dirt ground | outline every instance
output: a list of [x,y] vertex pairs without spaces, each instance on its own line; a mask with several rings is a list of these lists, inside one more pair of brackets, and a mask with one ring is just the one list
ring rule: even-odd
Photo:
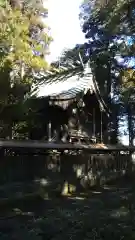
[[90,239],[94,240],[101,239],[126,240],[135,239],[135,181],[129,182],[124,181],[124,182],[117,183],[110,186],[105,186],[104,188],[92,190],[86,193],[81,193],[77,196],[57,197],[48,200],[34,199],[14,203],[4,208],[1,205],[0,218],[0,240],[12,239],[21,240],[62,240],[66,239],[83,240]]

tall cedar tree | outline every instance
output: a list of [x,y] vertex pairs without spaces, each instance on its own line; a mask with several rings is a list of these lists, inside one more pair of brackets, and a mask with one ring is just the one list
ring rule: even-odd
[[[0,121],[1,129],[4,129],[2,124],[12,127],[14,120],[21,118],[24,112],[22,108],[23,108],[23,104],[24,97],[31,91],[31,87],[35,80],[34,74],[47,69],[48,65],[46,60],[46,56],[48,53],[48,48],[51,41],[52,40],[48,33],[48,28],[44,22],[43,22],[41,17],[47,15],[47,10],[43,8],[41,2],[32,0],[28,1],[21,1],[17,0],[7,1],[1,1],[0,2],[0,67]],[[10,113],[10,121],[8,117]]]

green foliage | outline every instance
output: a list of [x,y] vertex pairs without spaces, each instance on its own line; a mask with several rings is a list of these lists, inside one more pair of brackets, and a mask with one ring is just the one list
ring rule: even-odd
[[[135,84],[134,77],[134,70],[129,69],[125,69],[116,62],[115,56],[118,55],[124,57],[129,57],[134,56],[135,52],[134,47],[135,21],[135,17],[134,13],[135,5],[134,1],[127,1],[123,0],[119,1],[114,0],[112,1],[100,1],[85,1],[84,2],[81,8],[82,13],[80,15],[84,32],[86,37],[88,40],[87,48],[87,52],[89,52],[93,68],[95,69],[95,73],[96,79],[100,87],[101,91],[104,91],[106,84],[107,88],[106,94],[109,96],[111,92],[113,93],[111,99],[108,98],[108,104],[112,110],[112,115],[115,115],[113,108],[117,109],[116,117],[117,121],[112,118],[113,122],[110,121],[109,125],[114,125],[114,132],[118,127],[118,122],[123,114],[129,114],[129,111],[126,113],[129,102],[134,100],[134,88]],[[127,43],[125,39],[128,36],[132,37],[133,44],[127,46]],[[130,113],[134,114],[133,106],[132,105]],[[116,42],[121,38],[121,43]]]
[[[5,124],[9,124],[9,129],[13,128],[14,123],[20,121],[25,121],[24,117],[27,112],[24,105],[24,101],[26,97],[30,93],[32,84],[37,80],[34,78],[34,74],[39,72],[44,71],[49,68],[48,64],[46,60],[46,56],[48,52],[49,45],[52,40],[48,33],[48,27],[41,18],[41,15],[46,16],[47,14],[47,9],[44,9],[43,6],[42,1],[31,0],[29,1],[25,0],[25,1],[16,0],[8,1],[1,0],[0,3],[0,67],[0,128],[4,129]],[[0,135],[1,138],[1,132]]]
[[[20,10],[16,9],[12,10],[10,6],[9,6],[4,9],[1,7],[0,12],[1,10],[0,23],[0,41],[3,54],[1,57],[1,67],[2,67],[8,62],[9,62],[12,68],[17,67],[24,63],[27,68],[33,69],[37,69],[39,70],[47,67],[47,63],[44,58],[43,56],[44,50],[44,45],[41,44],[41,41],[45,41],[46,39],[45,45],[47,46],[49,43],[51,39],[45,32],[41,31],[39,35],[38,36],[38,40],[35,39],[35,37],[32,37],[32,31],[30,35],[30,28],[39,27],[39,20],[36,20],[37,16],[32,14],[31,15],[29,11],[26,11],[22,13]],[[38,56],[35,55],[35,51],[37,52],[38,50]],[[44,28],[45,26],[43,24],[40,27]]]

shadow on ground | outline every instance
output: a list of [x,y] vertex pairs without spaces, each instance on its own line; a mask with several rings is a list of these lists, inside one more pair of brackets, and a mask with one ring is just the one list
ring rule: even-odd
[[76,196],[74,195],[66,197],[60,197],[44,200],[38,198],[14,202],[14,203],[4,209],[4,207],[1,207],[0,230],[0,239],[12,239],[25,240],[30,239],[34,240],[54,239],[58,240],[67,239],[83,240],[88,239],[116,239],[135,239],[135,223],[134,219],[135,207],[135,188],[134,181],[130,182],[121,181],[119,183],[99,189],[94,189],[86,193],[81,193]]

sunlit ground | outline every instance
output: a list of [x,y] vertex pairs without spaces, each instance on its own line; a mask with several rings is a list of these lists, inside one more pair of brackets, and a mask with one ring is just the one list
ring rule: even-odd
[[28,201],[15,202],[6,208],[2,207],[0,223],[0,239],[34,239],[78,239],[118,239],[135,239],[135,223],[134,219],[135,207],[135,190],[133,182],[128,184],[124,181],[123,183],[112,185],[114,186],[107,186],[101,189],[95,189],[92,191],[81,193],[77,196],[74,195],[65,197],[54,197],[53,199],[43,200],[34,198]]

